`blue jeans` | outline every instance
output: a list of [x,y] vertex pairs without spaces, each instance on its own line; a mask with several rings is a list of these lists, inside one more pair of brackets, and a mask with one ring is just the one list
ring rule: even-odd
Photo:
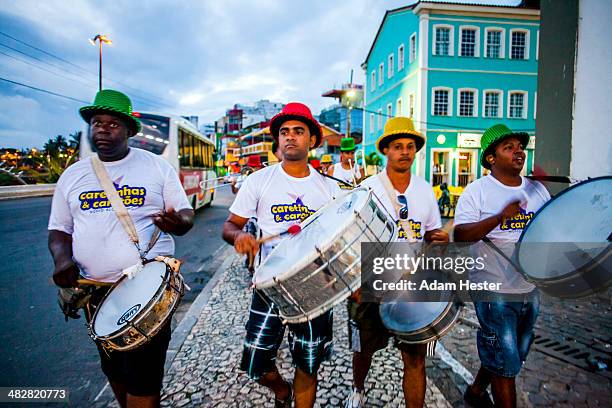
[[525,295],[523,301],[508,301],[500,300],[493,302],[475,302],[475,309],[480,325],[477,336],[477,347],[482,366],[495,375],[506,377],[517,377],[528,353],[534,338],[534,326],[539,313],[540,299],[537,289]]

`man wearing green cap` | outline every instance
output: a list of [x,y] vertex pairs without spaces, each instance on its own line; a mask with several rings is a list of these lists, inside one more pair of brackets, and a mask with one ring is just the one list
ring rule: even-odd
[[[169,234],[183,235],[192,227],[194,214],[176,172],[167,161],[149,151],[128,147],[128,139],[140,131],[142,125],[132,114],[131,100],[125,95],[114,90],[102,90],[97,94],[93,105],[80,108],[80,114],[90,126],[89,134],[97,155],[124,204],[135,227],[139,243],[138,247],[132,243],[112,207],[93,168],[93,156],[79,161],[65,170],[58,181],[53,198],[49,224],[49,248],[54,260],[53,281],[62,288],[75,288],[80,274],[93,281],[112,283],[120,279],[125,272],[157,256],[173,256],[175,243]],[[126,352],[105,350],[98,344],[102,370],[107,377],[121,407],[151,407],[159,405],[166,351],[170,340],[171,331],[169,321],[149,342],[134,350]],[[90,313],[100,302],[108,287],[94,291],[86,309],[88,321],[92,317]],[[152,239],[157,226],[162,232],[158,239]],[[80,317],[74,309],[66,315],[75,318]],[[149,250],[141,251],[147,244],[151,246]]]
[[551,197],[543,185],[520,175],[525,162],[525,148],[529,141],[529,134],[522,132],[514,132],[501,123],[486,130],[481,139],[481,165],[491,170],[490,174],[469,184],[462,194],[456,207],[454,237],[456,242],[476,242],[471,248],[478,256],[483,256],[487,259],[484,269],[471,271],[470,282],[486,282],[501,283],[500,291],[472,294],[480,326],[477,337],[477,345],[481,366],[473,384],[468,387],[464,395],[466,402],[473,406],[494,406],[486,391],[491,383],[495,407],[516,407],[515,378],[525,360],[534,337],[533,331],[539,311],[539,294],[535,287],[524,279],[520,273],[507,261],[511,255],[513,243],[517,242],[525,226],[533,217],[535,213]]
[[[448,233],[442,230],[441,218],[433,190],[427,181],[411,173],[411,168],[417,153],[425,144],[425,137],[415,130],[411,118],[395,117],[387,121],[383,133],[377,141],[377,148],[387,159],[386,168],[381,172],[365,180],[362,186],[370,187],[388,212],[396,220],[398,227],[398,242],[448,242]],[[395,336],[384,326],[379,313],[379,303],[360,302],[359,292],[348,301],[349,320],[349,342],[353,355],[353,391],[346,402],[345,408],[362,408],[365,403],[365,382],[374,354],[378,351],[386,348],[390,338]],[[402,386],[407,407],[422,407],[424,403],[426,384],[425,359],[428,349],[430,353],[435,347],[435,342],[417,345],[404,343],[398,338],[394,338],[394,344],[401,352],[404,373]]]
[[[340,157],[340,162],[329,167],[327,174],[354,186],[358,185],[361,181],[362,175],[355,161],[355,152],[356,148],[354,139],[351,137],[341,138]],[[339,183],[341,188],[345,188],[346,184]]]

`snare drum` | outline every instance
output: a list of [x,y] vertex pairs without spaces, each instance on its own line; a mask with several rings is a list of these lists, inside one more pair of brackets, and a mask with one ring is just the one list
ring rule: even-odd
[[[386,328],[395,335],[399,342],[411,344],[419,344],[428,343],[445,335],[453,326],[459,316],[461,308],[460,304],[454,301],[453,292],[442,292],[439,298],[449,300],[435,302],[415,301],[414,296],[410,291],[401,291],[392,299],[382,302],[379,309],[381,320]],[[435,279],[442,284],[448,282],[448,278],[442,273],[435,271],[426,272],[428,278]]]
[[150,340],[163,326],[171,317],[184,293],[184,285],[182,275],[174,272],[163,262],[154,261],[145,264],[144,269],[130,279],[124,276],[110,289],[99,304],[89,325],[89,334],[93,340],[102,344],[105,348],[123,351],[135,349]]
[[309,217],[301,226],[301,232],[285,239],[279,243],[256,271],[253,282],[256,289],[260,290],[278,306],[281,318],[287,323],[299,323],[314,319],[344,300],[361,286],[361,242],[381,243],[375,250],[382,253],[388,244],[396,239],[398,229],[393,219],[369,189],[362,187],[353,190],[337,198]]
[[550,295],[563,298],[579,298],[606,289],[612,282],[612,261],[610,241],[612,240],[612,175],[583,181],[561,192],[543,206],[538,211],[522,232],[516,254],[521,273],[541,290]]

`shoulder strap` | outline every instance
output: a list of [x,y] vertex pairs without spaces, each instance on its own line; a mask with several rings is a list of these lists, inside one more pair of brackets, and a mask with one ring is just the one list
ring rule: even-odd
[[[396,216],[400,213],[401,205],[397,201],[397,197],[395,193],[395,189],[392,184],[388,176],[385,168],[377,175],[380,177],[381,183],[385,189],[387,193],[388,197],[395,209]],[[414,238],[414,234],[410,226],[408,220],[397,219],[399,223],[400,223],[406,234],[410,234],[413,242],[417,240]]]
[[339,183],[341,183],[351,188],[352,188],[356,187],[351,184],[347,182],[337,178],[321,172],[316,171],[320,174],[325,177],[333,180]]
[[155,244],[161,233],[161,232],[157,226],[152,236],[145,253],[141,253],[137,231],[129,214],[129,213],[112,182],[108,173],[105,167],[97,155],[91,156],[91,158],[94,171],[109,201],[119,220],[130,239],[134,244],[143,258]]

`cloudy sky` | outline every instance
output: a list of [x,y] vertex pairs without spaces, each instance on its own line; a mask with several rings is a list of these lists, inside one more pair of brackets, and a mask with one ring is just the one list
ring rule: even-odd
[[[386,10],[410,4],[412,0],[311,0],[297,1],[275,0],[207,0],[175,1],[147,0],[124,2],[120,1],[32,0],[0,0],[0,147],[40,147],[50,137],[60,134],[66,135],[83,127],[77,109],[93,98],[97,90],[98,51],[87,41],[96,33],[107,34],[115,44],[104,49],[104,87],[121,90],[131,96],[136,110],[200,116],[200,123],[213,122],[235,103],[251,103],[262,98],[283,102],[298,100],[310,104],[315,114],[334,101],[320,96],[323,92],[349,80],[350,70],[354,68],[355,82],[363,83],[363,76],[360,65],[364,60]],[[7,80],[57,93],[77,100],[66,99],[12,83]]]

